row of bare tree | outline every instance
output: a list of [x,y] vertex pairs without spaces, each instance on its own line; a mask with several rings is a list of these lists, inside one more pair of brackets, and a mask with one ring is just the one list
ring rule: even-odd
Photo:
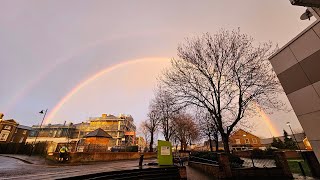
[[149,140],[149,149],[152,153],[153,147],[155,134],[160,131],[166,141],[180,142],[181,148],[184,151],[189,143],[198,139],[199,135],[198,127],[193,118],[190,114],[186,113],[184,109],[176,103],[174,96],[163,90],[160,85],[158,89],[157,89],[155,98],[150,103],[148,117],[148,119],[142,122],[141,128],[143,129],[145,136],[147,135],[149,136],[144,138]]
[[279,109],[284,105],[278,98],[278,93],[282,91],[275,74],[271,68],[268,58],[274,51],[271,43],[253,44],[253,39],[246,35],[240,33],[239,29],[232,31],[222,30],[216,34],[212,35],[208,34],[192,39],[187,39],[186,43],[178,47],[178,58],[171,61],[172,66],[164,72],[162,77],[159,80],[159,87],[156,92],[155,97],[150,104],[149,118],[143,123],[150,135],[150,150],[152,150],[154,133],[159,129],[167,141],[171,140],[180,142],[182,149],[191,141],[199,139],[200,134],[209,140],[211,151],[212,149],[211,139],[215,141],[217,150],[218,138],[222,139],[226,153],[230,153],[229,146],[229,137],[231,133],[243,119],[254,111],[256,105],[266,108],[275,108]]

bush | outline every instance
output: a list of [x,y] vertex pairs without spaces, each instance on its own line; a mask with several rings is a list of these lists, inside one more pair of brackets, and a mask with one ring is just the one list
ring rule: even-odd
[[138,146],[128,146],[127,148],[126,146],[126,151],[129,152],[138,152]]
[[265,150],[257,149],[253,149],[251,153],[252,157],[255,158],[262,159],[267,158],[274,155],[274,153],[276,150],[269,148]]
[[138,146],[129,146],[125,147],[121,146],[115,146],[111,148],[111,152],[138,152]]
[[232,168],[242,167],[244,162],[244,160],[243,160],[238,156],[231,154],[229,154],[229,160]]
[[265,154],[263,150],[259,149],[253,149],[251,153],[251,156],[254,157],[261,157],[265,155],[263,154]]

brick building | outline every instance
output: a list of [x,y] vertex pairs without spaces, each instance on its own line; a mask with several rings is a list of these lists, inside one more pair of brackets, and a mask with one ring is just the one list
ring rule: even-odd
[[26,142],[26,140],[28,136],[31,129],[31,128],[26,126],[20,125],[16,121],[12,119],[6,120],[0,119],[0,143],[10,143],[8,142],[22,143]]
[[110,114],[102,114],[102,116],[100,117],[90,117],[88,121],[89,122],[84,123],[76,124],[76,129],[75,136],[78,136],[78,138],[82,138],[82,137],[90,132],[100,128],[102,129],[110,135],[112,136],[112,140],[111,138],[110,143],[114,146],[126,146],[135,145],[136,135],[136,126],[134,125],[134,121],[132,117],[130,115],[126,115],[120,114],[119,116],[115,116]]
[[229,140],[230,146],[232,150],[248,150],[257,148],[261,148],[262,146],[260,138],[248,132],[241,129],[239,129],[230,135]]

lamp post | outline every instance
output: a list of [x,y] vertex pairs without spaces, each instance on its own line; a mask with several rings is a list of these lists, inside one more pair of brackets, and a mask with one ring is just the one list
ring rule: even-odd
[[[304,158],[302,154],[302,152],[297,141],[292,129],[291,126],[290,122],[287,122],[286,125],[288,125],[295,140],[297,146],[300,153],[300,155],[304,161]],[[303,176],[306,176],[305,172],[302,165],[300,161],[298,163],[300,169]]]
[[[41,131],[41,128],[44,120],[47,113],[48,109],[44,110],[42,110],[38,113],[43,114],[43,117],[41,123],[39,127],[39,132]],[[31,156],[33,152],[35,147],[36,141],[38,137],[39,134],[40,133],[36,133],[34,144],[32,145],[32,149],[30,154]]]
[[301,155],[301,150],[295,136],[293,130],[292,130],[290,122],[287,122],[286,125],[288,125],[290,129],[295,141],[298,148],[300,152]]

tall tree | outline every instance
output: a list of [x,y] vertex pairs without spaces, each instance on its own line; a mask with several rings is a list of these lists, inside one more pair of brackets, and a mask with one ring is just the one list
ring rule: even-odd
[[[147,120],[143,120],[145,121],[142,121],[139,127],[139,134],[140,132],[143,136],[145,141],[146,148],[148,148],[147,146],[149,145],[150,133],[149,129],[148,129],[146,124],[147,122]],[[144,151],[146,150],[145,148]]]
[[286,131],[284,129],[283,131],[284,139],[284,143],[285,149],[293,149],[291,150],[297,149],[297,145],[295,141],[291,138],[290,137]]
[[153,152],[153,147],[155,134],[159,127],[160,119],[160,114],[156,108],[155,108],[154,104],[151,103],[148,115],[148,119],[143,122],[143,125],[148,132],[150,136],[149,151],[149,152]]
[[272,147],[275,147],[279,149],[285,149],[285,146],[282,140],[278,138],[273,137],[273,142],[271,144]]
[[201,37],[188,40],[185,44],[178,47],[178,59],[172,59],[172,68],[167,70],[164,74],[162,81],[177,101],[184,104],[188,104],[207,109],[223,140],[225,152],[230,153],[229,146],[229,138],[230,134],[241,119],[253,109],[254,103],[264,107],[280,107],[277,97],[277,93],[281,91],[276,75],[272,70],[268,58],[272,52],[272,43],[264,43],[257,46],[253,46],[253,39],[244,34],[241,34],[239,30],[231,31],[222,30],[213,36],[207,33]]
[[159,86],[157,90],[156,91],[155,98],[151,103],[151,110],[152,108],[155,113],[157,113],[157,118],[159,119],[159,123],[160,129],[166,141],[170,140],[175,130],[173,124],[172,126],[172,122],[176,114],[180,111],[181,107],[177,104],[175,99],[174,96],[164,89],[163,87]]
[[207,139],[209,144],[210,150],[211,151],[213,151],[213,140],[215,143],[215,148],[217,152],[219,147],[218,142],[218,137],[219,133],[213,121],[214,121],[208,112],[206,112],[206,109],[200,108],[197,109],[197,114],[196,116],[198,124],[200,135],[203,138]]
[[188,144],[191,144],[191,142],[197,140],[199,137],[199,131],[196,124],[195,123],[193,118],[191,115],[183,113],[179,113],[181,114],[176,115],[173,120],[173,125],[175,128],[174,135],[173,133],[173,138],[177,139],[180,143],[181,147],[181,150],[186,150]]

